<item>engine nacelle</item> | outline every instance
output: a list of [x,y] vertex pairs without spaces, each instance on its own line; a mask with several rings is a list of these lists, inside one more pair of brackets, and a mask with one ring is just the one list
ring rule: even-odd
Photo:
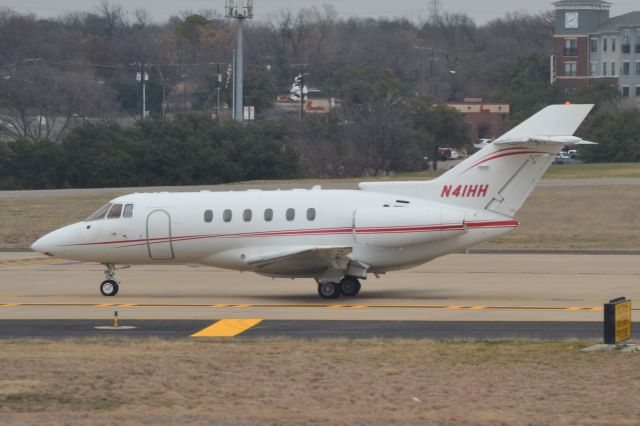
[[369,245],[384,247],[405,247],[435,242],[461,235],[467,232],[464,222],[464,214],[454,210],[436,207],[432,208],[388,207],[390,208],[376,208],[357,210],[355,214],[355,234],[357,242]]

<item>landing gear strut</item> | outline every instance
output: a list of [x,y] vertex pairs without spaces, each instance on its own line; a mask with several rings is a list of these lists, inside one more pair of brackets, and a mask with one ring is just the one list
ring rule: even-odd
[[338,283],[326,282],[318,282],[318,294],[325,299],[335,299],[342,295],[350,297],[351,296],[356,296],[359,292],[361,288],[361,284],[357,278],[351,276],[347,276]]
[[100,291],[103,296],[115,296],[118,292],[119,288],[119,284],[115,278],[115,269],[116,269],[114,264],[106,264],[107,270],[106,268],[105,273],[106,279],[101,283],[100,287]]

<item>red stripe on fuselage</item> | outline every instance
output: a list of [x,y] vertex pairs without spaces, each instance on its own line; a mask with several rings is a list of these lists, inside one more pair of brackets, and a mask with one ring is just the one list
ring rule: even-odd
[[380,233],[401,233],[424,232],[462,230],[466,228],[495,228],[516,227],[520,224],[514,220],[502,221],[467,222],[463,225],[456,224],[450,225],[421,225],[386,227],[354,228],[327,228],[296,230],[270,231],[247,233],[223,234],[198,235],[174,237],[165,237],[149,239],[124,240],[74,244],[67,246],[89,246],[100,245],[123,244],[117,248],[140,246],[150,244],[156,244],[160,243],[189,241],[202,239],[223,238],[252,238],[298,236],[318,236],[348,234],[352,232],[365,234]]

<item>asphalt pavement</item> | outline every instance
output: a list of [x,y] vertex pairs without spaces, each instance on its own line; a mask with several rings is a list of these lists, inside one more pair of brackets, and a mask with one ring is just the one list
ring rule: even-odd
[[[359,339],[378,338],[389,339],[474,340],[510,340],[514,339],[553,340],[577,339],[582,340],[601,340],[603,333],[603,322],[525,322],[503,321],[482,322],[466,321],[358,321],[266,320],[238,334],[236,338],[288,338],[301,339],[336,338]],[[118,324],[123,328],[115,329],[106,329],[97,327],[113,327],[113,321],[107,320],[0,320],[0,339],[50,339],[105,338],[123,337],[130,338],[157,338],[170,340],[187,338],[216,323],[219,320],[123,320]],[[640,323],[633,323],[636,328]]]

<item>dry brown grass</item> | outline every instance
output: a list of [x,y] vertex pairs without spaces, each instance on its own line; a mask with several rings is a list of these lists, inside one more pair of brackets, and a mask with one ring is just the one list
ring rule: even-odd
[[[640,192],[636,186],[576,186],[572,187],[538,187],[516,217],[522,226],[504,237],[478,246],[487,249],[547,249],[607,251],[612,250],[640,250]],[[40,236],[64,225],[83,219],[116,195],[54,197],[0,198],[0,248],[27,248]]]
[[0,199],[0,248],[27,248],[38,238],[48,232],[65,225],[84,219],[114,197],[114,195],[102,195],[100,196],[62,197],[50,196],[43,197],[7,198]]
[[604,250],[640,250],[640,192],[636,186],[597,186],[593,187],[538,187],[515,218],[522,224],[517,230],[499,239],[486,243],[478,248],[520,249]]
[[317,341],[285,340],[215,341],[207,339],[171,341],[94,340],[63,342],[37,341],[0,342],[0,414],[3,423],[57,424],[64,423],[121,424],[137,423],[160,424],[266,424],[426,424],[636,424],[640,416],[640,355],[624,353],[581,353],[578,349],[585,345],[575,342],[548,343],[514,342],[442,342],[399,340],[321,340]]

